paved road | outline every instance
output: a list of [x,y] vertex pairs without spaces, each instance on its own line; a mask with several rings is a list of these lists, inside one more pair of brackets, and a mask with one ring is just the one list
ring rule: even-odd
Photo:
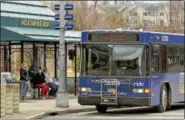
[[148,119],[146,120],[150,119],[154,120],[155,119],[161,120],[170,119],[184,119],[184,104],[177,104],[179,105],[172,106],[172,109],[163,113],[155,113],[151,108],[145,107],[140,107],[128,108],[124,108],[109,110],[104,114],[100,114],[95,111],[91,112],[87,112],[81,113],[72,114],[57,116],[49,117],[43,119],[47,120],[51,119],[54,120],[80,120],[84,119],[93,120],[112,120],[134,119],[143,119],[141,120]]

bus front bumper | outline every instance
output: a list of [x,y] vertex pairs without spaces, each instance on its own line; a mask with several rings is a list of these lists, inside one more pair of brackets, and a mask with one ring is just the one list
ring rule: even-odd
[[[117,98],[118,102],[118,105],[123,106],[150,106],[150,101],[151,101],[150,97],[119,97]],[[97,105],[101,103],[101,97],[99,96],[78,96],[78,103],[82,105]]]

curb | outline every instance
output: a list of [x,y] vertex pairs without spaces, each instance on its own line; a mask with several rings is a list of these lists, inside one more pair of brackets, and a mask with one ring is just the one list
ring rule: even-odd
[[43,112],[39,114],[29,117],[25,118],[26,119],[41,119],[48,116],[56,116],[65,114],[69,114],[83,112],[87,112],[94,111],[97,109],[93,108],[82,108],[78,109],[71,109],[59,111],[53,111],[47,112]]

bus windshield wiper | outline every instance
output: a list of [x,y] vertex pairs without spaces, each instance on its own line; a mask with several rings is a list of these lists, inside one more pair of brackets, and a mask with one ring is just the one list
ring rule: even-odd
[[[126,81],[128,81],[129,86],[130,85],[132,85],[132,82],[129,80],[127,80],[127,78],[125,74],[125,71],[126,67],[122,67],[121,70],[122,70],[121,73],[122,77],[123,76]],[[121,85],[121,82],[120,83]]]

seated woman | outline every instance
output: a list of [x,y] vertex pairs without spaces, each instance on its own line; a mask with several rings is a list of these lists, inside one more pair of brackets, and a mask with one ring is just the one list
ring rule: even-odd
[[45,79],[46,84],[52,89],[48,92],[50,93],[48,94],[50,98],[55,98],[56,96],[57,90],[58,92],[59,86],[58,85],[54,83],[52,78],[48,72],[46,68],[44,69]]
[[36,87],[40,87],[41,89],[41,95],[42,99],[46,99],[46,96],[49,90],[49,88],[45,83],[45,76],[43,72],[42,73],[42,69],[43,68],[39,67],[38,71],[34,77],[33,81],[33,85]]

